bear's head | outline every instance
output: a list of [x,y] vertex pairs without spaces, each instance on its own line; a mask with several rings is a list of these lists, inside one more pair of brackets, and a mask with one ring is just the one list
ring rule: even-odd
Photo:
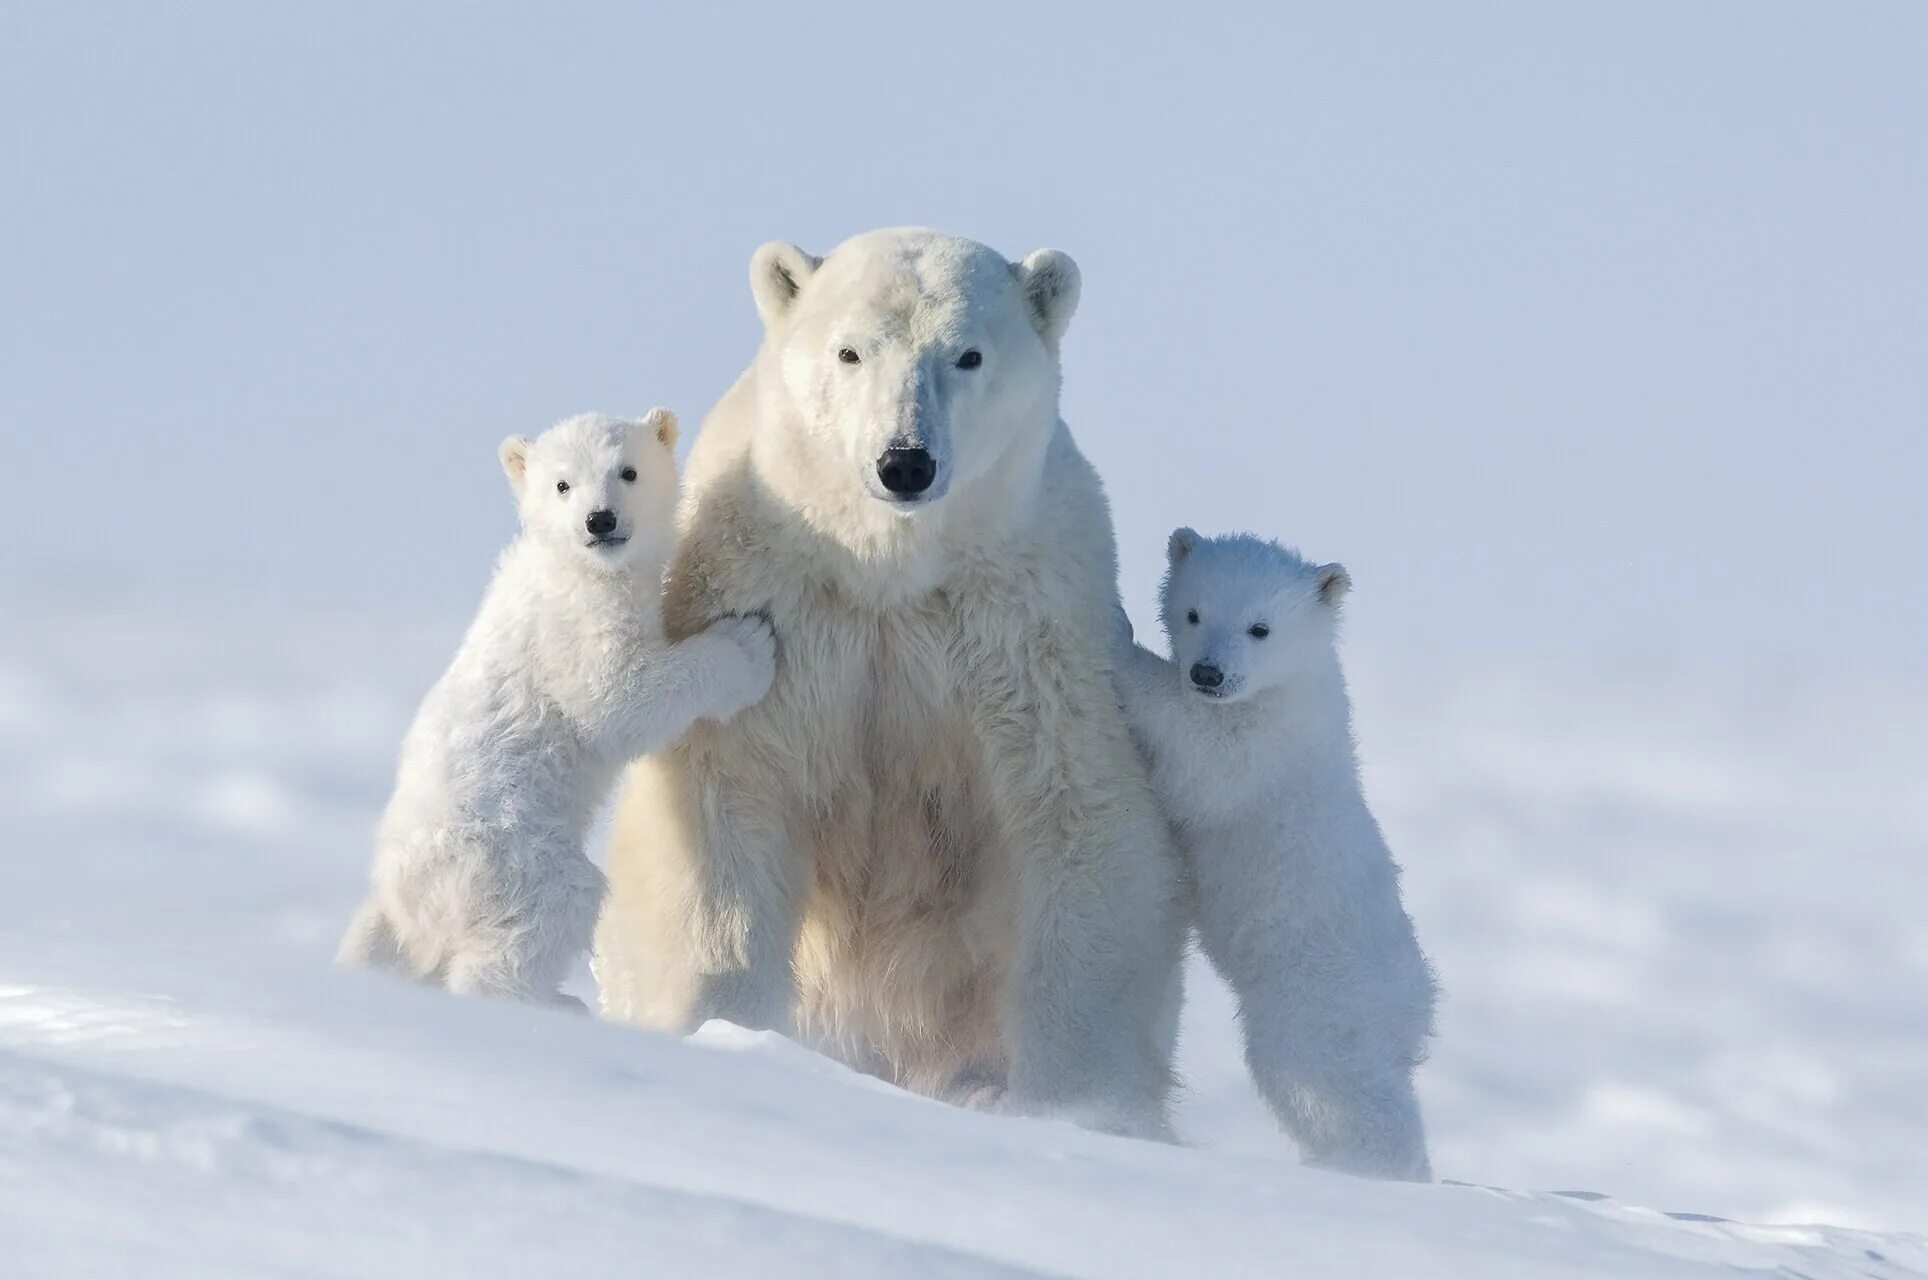
[[785,242],[764,245],[750,263],[753,292],[766,332],[757,367],[761,428],[755,440],[759,467],[772,483],[807,505],[832,507],[845,525],[852,517],[876,531],[922,521],[992,475],[1035,470],[1057,421],[1060,340],[1077,305],[1081,278],[1074,262],[1060,251],[1040,250],[1015,265],[982,244],[929,230],[903,229],[861,234],[819,258]]
[[1309,674],[1329,672],[1334,661],[1339,605],[1351,586],[1347,571],[1339,564],[1312,564],[1280,544],[1246,535],[1204,539],[1187,527],[1170,535],[1168,570],[1161,597],[1161,612],[1181,686],[1191,694],[1231,704],[1291,683]]
[[674,547],[677,480],[674,452],[678,422],[672,412],[658,407],[636,422],[590,413],[567,419],[533,439],[515,435],[503,441],[498,454],[515,496],[525,535],[572,562],[607,571],[663,564]]

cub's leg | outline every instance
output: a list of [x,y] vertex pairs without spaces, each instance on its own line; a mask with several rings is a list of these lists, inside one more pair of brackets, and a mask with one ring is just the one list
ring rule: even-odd
[[1341,900],[1322,904],[1305,893],[1285,894],[1268,910],[1261,883],[1233,893],[1234,881],[1202,867],[1197,919],[1202,947],[1238,997],[1248,1067],[1266,1103],[1309,1163],[1375,1177],[1430,1180],[1427,1146],[1412,1079],[1432,1026],[1433,978],[1403,919],[1360,922],[1349,905],[1371,896],[1366,886],[1350,880]]
[[1303,1019],[1296,1033],[1291,1020],[1252,1016],[1242,1001],[1247,1063],[1261,1094],[1308,1164],[1373,1177],[1431,1181],[1425,1133],[1409,1067],[1397,1062],[1373,1064],[1345,1061],[1344,1053],[1321,1054],[1318,1047],[1341,1045],[1350,1037],[1347,1030]]
[[337,963],[348,966],[369,968],[401,974],[413,974],[388,914],[376,899],[371,896],[361,907],[353,919],[337,953]]
[[532,1003],[581,1005],[558,990],[578,958],[587,952],[604,892],[603,876],[576,846],[561,844],[504,850],[470,880],[466,918],[458,933],[446,940],[443,985],[456,993],[510,998]]

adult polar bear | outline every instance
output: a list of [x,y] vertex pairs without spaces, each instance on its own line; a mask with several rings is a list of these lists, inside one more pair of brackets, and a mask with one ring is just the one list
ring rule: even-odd
[[854,237],[820,260],[786,243],[763,246],[750,272],[766,334],[755,361],[705,420],[685,473],[684,544],[669,574],[665,607],[673,636],[736,613],[768,615],[780,640],[779,674],[769,697],[725,726],[701,724],[674,749],[634,765],[618,807],[595,963],[607,1015],[682,1029],[712,1017],[786,1031],[861,1068],[927,1094],[1028,1113],[1055,1112],[1120,1132],[1163,1134],[1183,932],[1176,857],[1110,680],[1117,615],[1113,535],[1101,485],[1058,416],[1060,339],[1078,301],[1080,273],[1067,255],[1043,250],[1014,265],[983,245],[933,231],[892,229]]

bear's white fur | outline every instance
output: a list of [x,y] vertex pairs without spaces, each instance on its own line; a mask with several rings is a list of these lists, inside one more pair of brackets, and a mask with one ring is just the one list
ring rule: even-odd
[[[666,589],[672,635],[734,613],[766,613],[783,647],[772,695],[726,726],[706,725],[633,769],[619,803],[595,965],[607,1014],[682,1029],[712,1017],[788,1032],[859,1067],[928,1094],[1021,1112],[1055,1112],[1118,1131],[1164,1133],[1182,932],[1179,862],[1112,688],[1115,558],[1109,513],[1098,479],[1058,417],[1059,342],[1078,299],[1079,273],[1068,256],[1043,250],[1014,265],[983,245],[932,231],[896,230],[857,236],[821,259],[780,243],[757,251],[750,276],[767,333],[754,363],[707,418],[688,465],[681,546]],[[891,474],[906,453],[917,456],[921,493]]]
[[379,824],[372,891],[341,947],[341,962],[390,969],[461,992],[580,1005],[559,993],[558,985],[589,944],[604,879],[584,853],[586,831],[624,762],[670,743],[700,717],[726,718],[761,698],[774,674],[774,643],[765,622],[725,618],[705,633],[672,645],[663,638],[660,599],[663,568],[674,544],[675,418],[657,409],[639,423],[588,414],[562,422],[534,441],[512,436],[499,452],[518,501],[522,530],[502,555],[483,603],[451,665],[425,699],[404,741],[393,795]]
[[1339,565],[1312,565],[1278,544],[1244,536],[1205,540],[1183,528],[1171,538],[1161,611],[1174,656],[1170,662],[1133,645],[1120,670],[1121,691],[1194,880],[1195,923],[1203,949],[1238,997],[1248,1065],[1268,1105],[1310,1162],[1359,1174],[1426,1180],[1431,1172],[1412,1076],[1432,1031],[1435,982],[1399,898],[1398,869],[1360,790],[1347,693],[1335,643],[1339,603],[1351,583]]

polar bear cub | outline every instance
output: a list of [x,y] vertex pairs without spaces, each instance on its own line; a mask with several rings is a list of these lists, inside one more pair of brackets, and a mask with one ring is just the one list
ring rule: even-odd
[[675,544],[675,417],[659,408],[635,423],[591,413],[564,421],[534,440],[512,436],[498,450],[518,505],[522,529],[501,557],[482,604],[451,665],[426,697],[404,741],[394,792],[379,824],[371,893],[340,948],[341,962],[394,970],[458,992],[578,1005],[558,990],[571,965],[587,948],[603,894],[603,876],[584,853],[587,830],[625,762],[678,739],[698,718],[726,719],[762,698],[774,678],[774,639],[764,621],[736,616],[676,644],[665,641],[660,600],[662,573]]
[[1195,883],[1195,923],[1203,950],[1238,997],[1248,1065],[1267,1104],[1309,1162],[1362,1175],[1428,1180],[1431,1168],[1412,1078],[1433,1028],[1434,980],[1399,898],[1398,870],[1362,795],[1351,732],[1349,703],[1336,646],[1339,603],[1351,584],[1341,565],[1312,565],[1278,544],[1247,536],[1202,539],[1188,528],[1172,534],[1160,611],[1174,655],[1169,662],[1133,644],[1120,667],[1121,694]]

